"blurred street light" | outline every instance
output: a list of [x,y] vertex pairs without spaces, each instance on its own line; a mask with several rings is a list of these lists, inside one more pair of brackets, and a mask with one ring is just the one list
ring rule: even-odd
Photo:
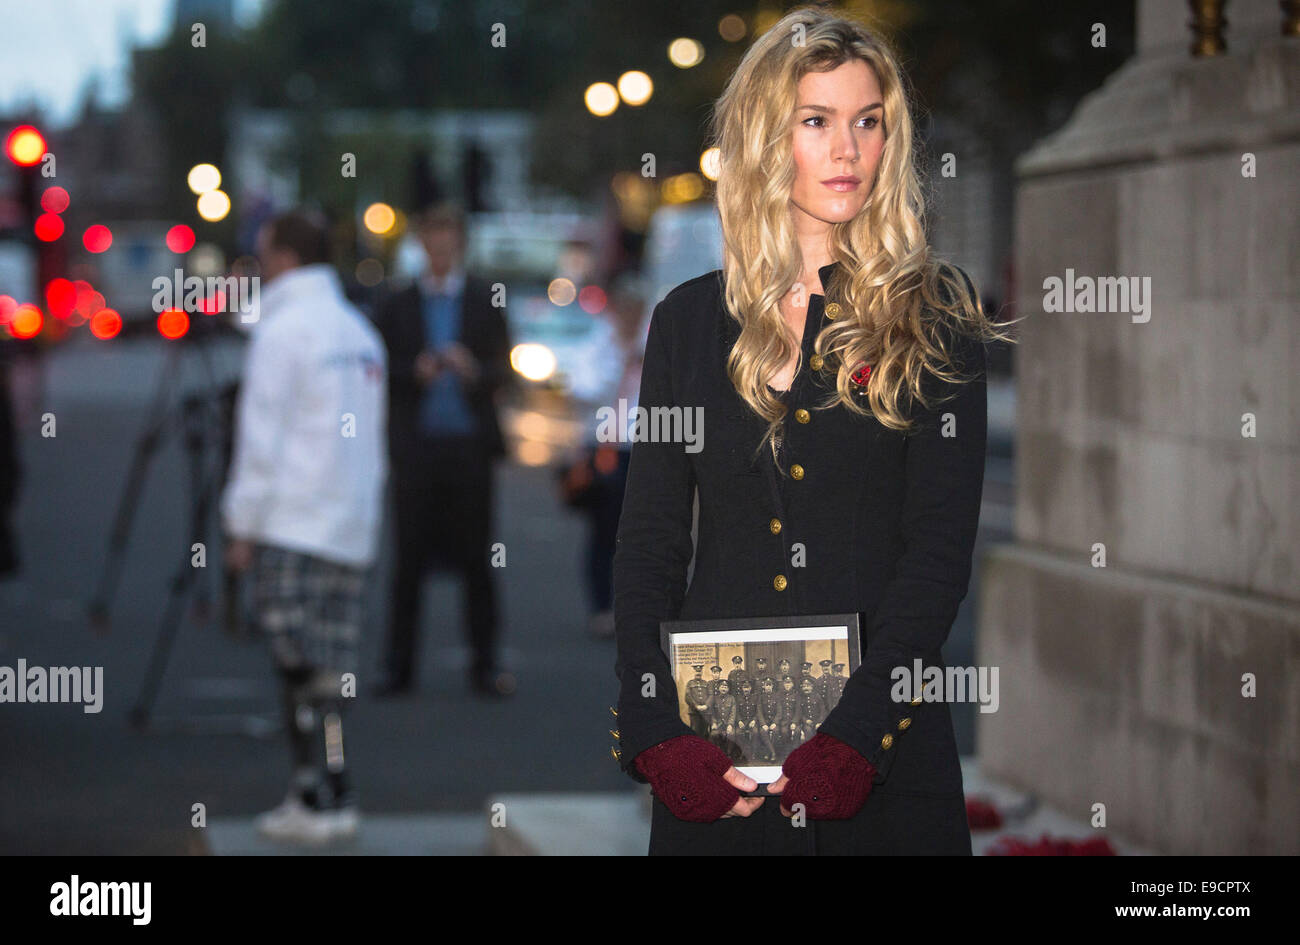
[[720,149],[716,147],[710,147],[703,152],[699,162],[701,170],[705,177],[712,181],[717,181],[720,171]]
[[661,191],[664,202],[672,204],[687,203],[698,199],[703,196],[705,189],[701,175],[691,172],[671,176],[661,184]]
[[168,309],[159,314],[157,321],[157,329],[162,336],[169,340],[176,340],[184,336],[189,328],[189,317],[185,311],[178,309]]
[[57,214],[46,212],[37,217],[33,226],[34,233],[38,240],[45,242],[52,242],[62,236],[65,228],[63,221]]
[[619,101],[618,90],[608,82],[597,82],[588,87],[584,96],[584,102],[589,111],[598,117],[605,117],[611,114],[617,109]]
[[552,376],[556,368],[556,359],[554,353],[543,344],[533,343],[523,343],[513,346],[510,355],[510,362],[515,371],[530,381],[543,381]]
[[70,202],[69,194],[63,187],[53,186],[44,191],[41,197],[40,204],[43,210],[49,213],[60,214],[66,210]]
[[219,169],[211,164],[204,163],[195,166],[188,172],[187,183],[192,192],[199,196],[214,190],[219,187],[222,179]]
[[91,317],[89,327],[92,334],[100,340],[108,340],[119,334],[122,326],[122,321],[119,313],[112,309],[104,308],[97,312]]
[[11,319],[8,327],[13,337],[20,339],[30,339],[39,334],[44,323],[43,313],[35,305],[23,304],[16,309]]
[[719,35],[728,42],[738,42],[746,36],[746,27],[744,19],[736,14],[728,14],[721,18],[718,24]]
[[685,38],[677,38],[670,43],[668,51],[669,60],[679,68],[690,68],[700,63],[704,57],[704,49],[701,43],[693,39]]
[[382,236],[391,232],[396,222],[396,214],[392,207],[386,203],[376,202],[367,207],[363,215],[363,223],[367,230],[376,235]]
[[110,248],[113,238],[111,230],[107,226],[100,224],[96,224],[87,228],[83,235],[83,244],[88,252],[95,254],[105,252]]
[[186,254],[193,248],[195,241],[194,231],[188,226],[181,223],[170,228],[166,234],[165,241],[168,249],[177,254]]
[[646,73],[638,70],[630,70],[618,78],[617,89],[622,100],[631,106],[640,106],[649,100],[653,93],[653,81]]
[[19,125],[12,130],[6,140],[6,152],[10,160],[19,166],[30,167],[39,163],[46,151],[46,142],[38,130],[31,125]]
[[548,284],[547,295],[552,304],[559,306],[566,306],[572,303],[576,297],[577,291],[572,281],[564,277],[557,277]]
[[222,190],[214,189],[203,193],[198,197],[197,208],[199,214],[206,222],[218,222],[227,216],[231,207],[230,199]]

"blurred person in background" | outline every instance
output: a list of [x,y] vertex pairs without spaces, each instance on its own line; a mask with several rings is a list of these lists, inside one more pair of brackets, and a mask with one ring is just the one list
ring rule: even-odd
[[251,577],[251,606],[258,628],[266,635],[280,682],[294,768],[289,793],[282,805],[257,818],[259,832],[274,839],[321,842],[355,835],[359,822],[357,802],[345,769],[341,720],[349,689],[343,674],[355,676],[366,580],[377,553],[387,461],[383,440],[386,420],[385,349],[370,322],[345,299],[337,273],[329,263],[329,237],[324,222],[304,212],[292,212],[273,217],[259,230],[258,251],[264,282],[239,394],[231,474],[221,502],[228,569]]
[[491,563],[494,461],[506,453],[494,396],[511,378],[509,334],[504,306],[495,305],[492,285],[464,272],[463,263],[468,225],[462,208],[443,202],[421,212],[416,223],[429,266],[423,275],[380,307],[375,319],[388,350],[390,402],[389,445],[393,474],[396,550],[385,661],[386,676],[373,693],[381,698],[410,692],[414,686],[421,589],[428,568],[452,570],[462,578],[470,652],[469,683],[475,694],[491,697],[509,696],[515,690],[515,678],[498,663],[499,599]]
[[613,593],[613,557],[632,443],[622,440],[602,443],[598,436],[601,424],[596,411],[606,407],[619,414],[619,399],[627,400],[626,415],[632,416],[636,410],[645,337],[645,298],[639,277],[627,272],[616,279],[611,289],[608,306],[601,314],[581,357],[574,361],[583,367],[569,379],[569,391],[584,422],[584,441],[562,474],[561,494],[566,506],[583,511],[590,522],[584,563],[589,599],[589,629],[595,636],[611,638],[614,634]]

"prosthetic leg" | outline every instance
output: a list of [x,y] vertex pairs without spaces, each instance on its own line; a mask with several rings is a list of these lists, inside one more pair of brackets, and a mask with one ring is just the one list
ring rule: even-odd
[[293,772],[289,796],[280,807],[258,819],[259,832],[272,838],[308,842],[321,842],[354,836],[360,823],[356,800],[348,782],[343,745],[342,720],[344,706],[338,673],[277,664],[277,671],[281,681],[281,698],[291,749]]

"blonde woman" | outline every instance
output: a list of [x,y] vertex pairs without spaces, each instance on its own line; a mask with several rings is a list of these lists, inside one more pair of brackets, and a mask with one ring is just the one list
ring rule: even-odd
[[[906,88],[893,54],[869,28],[818,10],[792,11],[752,45],[715,106],[713,137],[722,157],[716,196],[725,240],[724,268],[681,284],[656,305],[649,327],[639,402],[644,408],[703,408],[703,449],[643,436],[633,444],[614,570],[620,764],[654,791],[650,853],[971,854],[962,781],[949,707],[944,702],[894,699],[892,669],[942,665],[940,650],[967,591],[981,499],[986,442],[985,340],[999,337],[965,274],[935,259],[927,245]],[[860,612],[864,624],[862,661],[815,735],[787,756],[781,777],[761,796],[722,752],[679,720],[677,695],[659,639],[660,620]],[[693,506],[698,490],[698,535],[692,542]]]

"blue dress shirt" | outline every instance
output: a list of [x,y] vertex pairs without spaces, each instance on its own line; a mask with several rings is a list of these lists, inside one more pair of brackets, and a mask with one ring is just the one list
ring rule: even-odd
[[[425,434],[431,436],[459,436],[472,435],[477,432],[477,423],[464,395],[460,377],[451,368],[444,368],[427,389],[421,406],[420,427]],[[463,285],[452,294],[422,291],[421,295],[427,345],[436,352],[454,340],[459,342],[463,293]]]

